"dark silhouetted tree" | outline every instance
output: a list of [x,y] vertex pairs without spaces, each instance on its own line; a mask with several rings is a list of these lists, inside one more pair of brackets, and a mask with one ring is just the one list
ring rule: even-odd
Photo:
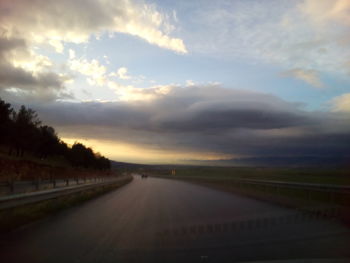
[[103,170],[112,168],[109,160],[99,154],[94,153],[92,149],[87,147],[80,143],[75,143],[71,148],[67,146],[67,144],[60,140],[53,127],[45,125],[40,126],[41,122],[36,112],[33,110],[22,105],[17,113],[12,108],[10,104],[0,99],[0,144],[9,147],[9,154],[11,155],[13,150],[15,150],[18,157],[23,157],[25,150],[42,158],[46,158],[50,156],[62,156],[74,166],[88,168]]
[[13,129],[13,123],[11,119],[12,114],[13,110],[10,104],[0,99],[0,144],[9,146],[10,144],[10,135]]
[[49,156],[55,155],[59,155],[59,139],[56,134],[54,128],[44,125],[46,126],[41,126],[38,130],[39,134],[38,141],[38,146],[37,151],[40,158],[44,159],[48,157]]
[[16,150],[16,156],[23,156],[25,151],[33,151],[37,146],[36,144],[38,140],[38,127],[41,123],[36,112],[33,110],[22,105],[18,113],[13,112],[13,116],[14,130],[12,134],[11,139],[13,145]]

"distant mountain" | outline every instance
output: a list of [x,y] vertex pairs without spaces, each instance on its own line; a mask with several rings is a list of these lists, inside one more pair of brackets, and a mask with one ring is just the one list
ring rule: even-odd
[[140,168],[148,166],[149,165],[144,164],[128,163],[126,162],[112,161],[111,162],[112,169],[121,168],[137,168],[141,167]]
[[154,169],[173,169],[174,167],[191,166],[226,166],[235,167],[233,166],[242,167],[310,167],[339,167],[350,166],[350,158],[338,157],[314,157],[309,156],[295,157],[275,157],[272,156],[268,157],[263,157],[241,158],[230,159],[216,160],[187,160],[185,164],[181,165],[177,164],[142,164],[122,162],[115,161],[111,161],[112,169],[126,170],[145,169],[149,168]]
[[347,166],[350,165],[350,158],[340,157],[316,157],[304,156],[302,157],[261,157],[243,158],[229,159],[221,160],[199,161],[195,164],[201,165],[220,166],[255,166],[278,167],[305,167],[309,166],[312,167],[316,166],[331,167]]

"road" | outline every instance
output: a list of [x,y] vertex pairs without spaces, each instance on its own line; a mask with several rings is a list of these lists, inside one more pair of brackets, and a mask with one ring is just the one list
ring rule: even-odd
[[151,262],[233,262],[257,260],[308,258],[350,258],[350,229],[338,222],[318,218],[312,219],[294,210],[236,195],[215,190],[185,182],[158,178],[142,179],[136,175],[134,180],[126,186],[76,207],[71,208],[44,220],[35,223],[7,236],[1,236],[0,253],[2,262]]

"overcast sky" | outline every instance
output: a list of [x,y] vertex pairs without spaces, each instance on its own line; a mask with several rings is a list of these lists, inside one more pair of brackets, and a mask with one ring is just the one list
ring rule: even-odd
[[114,160],[147,163],[190,163],[197,160],[215,160],[254,157],[329,157],[350,158],[350,0],[344,0],[227,0],[159,1],[117,0],[0,0],[0,97],[16,105],[25,104],[37,111],[45,123],[55,127],[60,137],[69,143],[80,141]]

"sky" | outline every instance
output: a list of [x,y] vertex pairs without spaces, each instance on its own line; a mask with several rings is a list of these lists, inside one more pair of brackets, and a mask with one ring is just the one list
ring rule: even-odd
[[55,127],[60,137],[68,143],[82,142],[113,160],[144,163],[189,163],[222,160],[275,157],[289,158],[332,157],[350,159],[350,0],[220,0],[216,1],[202,0],[184,1],[101,0],[0,0],[0,97],[16,106],[24,104],[36,110],[44,122]]

